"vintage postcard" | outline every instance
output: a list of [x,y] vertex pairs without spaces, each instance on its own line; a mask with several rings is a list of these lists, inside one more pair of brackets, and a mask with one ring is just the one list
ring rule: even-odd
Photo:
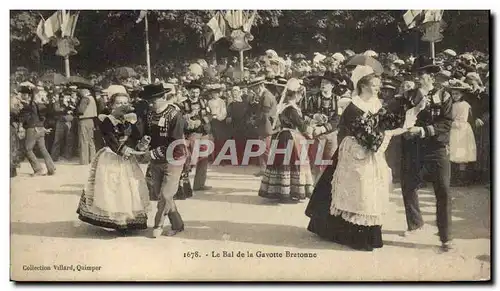
[[12,281],[483,281],[491,280],[491,175],[490,14],[489,10],[57,10],[10,10],[10,272]]

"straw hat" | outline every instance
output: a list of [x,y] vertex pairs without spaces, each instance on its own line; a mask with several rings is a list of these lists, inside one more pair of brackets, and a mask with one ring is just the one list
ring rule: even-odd
[[115,94],[120,93],[127,94],[127,91],[125,87],[121,85],[110,85],[109,87],[101,91],[104,93],[107,93],[109,97]]
[[470,85],[460,80],[456,79],[450,79],[445,85],[449,90],[453,90],[464,91],[469,90],[471,89]]
[[368,50],[364,52],[363,55],[375,58],[378,57],[378,53],[374,52],[376,51],[370,50]]
[[443,53],[449,56],[456,57],[457,55],[457,54],[454,50],[448,49],[447,49],[443,51]]
[[265,52],[267,57],[271,59],[278,58],[278,54],[276,53],[277,52],[271,49],[269,49]]
[[315,55],[313,59],[313,63],[318,63],[326,59],[326,56],[320,53],[316,52],[313,54]]
[[332,56],[332,58],[338,61],[338,62],[342,62],[346,60],[345,59],[344,55],[340,54],[342,53],[336,52],[338,53],[334,53]]

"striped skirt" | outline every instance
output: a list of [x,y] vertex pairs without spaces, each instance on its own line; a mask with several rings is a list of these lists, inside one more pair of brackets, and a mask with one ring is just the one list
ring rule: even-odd
[[[259,196],[271,199],[277,199],[285,201],[290,200],[302,200],[311,196],[313,191],[313,179],[309,163],[307,159],[300,160],[301,148],[301,141],[306,140],[301,134],[294,130],[285,129],[273,136],[272,140],[278,140],[277,149],[285,149],[289,141],[293,142],[293,146],[291,155],[287,157],[283,154],[276,154],[273,162],[268,162],[264,175],[261,181],[259,192]],[[270,156],[274,155],[271,151]]]

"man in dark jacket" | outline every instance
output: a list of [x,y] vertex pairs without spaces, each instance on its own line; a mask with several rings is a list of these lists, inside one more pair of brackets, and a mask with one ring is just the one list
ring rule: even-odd
[[452,99],[449,93],[441,89],[437,90],[433,85],[434,81],[433,74],[440,71],[440,67],[433,64],[431,60],[421,58],[416,60],[414,70],[419,74],[420,86],[414,93],[412,104],[416,106],[416,120],[410,124],[405,124],[408,130],[403,139],[402,184],[402,191],[408,228],[404,236],[410,236],[421,230],[424,224],[419,206],[417,189],[424,176],[431,177],[436,198],[436,209],[437,223],[441,244],[441,250],[445,252],[452,248],[450,235],[451,213],[450,180],[449,139],[452,120]]
[[[25,138],[26,155],[34,171],[34,176],[41,176],[46,174],[50,175],[54,175],[56,169],[53,161],[46,147],[45,140],[45,135],[51,131],[44,127],[46,108],[47,107],[41,98],[36,89],[30,89],[27,91],[30,96],[30,100],[25,104],[21,114],[24,128],[26,129],[26,140]],[[37,145],[44,159],[47,168],[47,172],[44,171],[33,151],[35,146]]]
[[257,129],[260,139],[266,143],[266,149],[264,153],[260,158],[260,172],[255,175],[258,176],[263,175],[268,161],[269,149],[271,141],[271,136],[273,132],[273,124],[277,117],[277,103],[276,98],[265,86],[265,77],[257,77],[249,83],[248,88],[254,92],[259,103],[258,113],[256,117]]
[[153,237],[156,238],[162,235],[165,218],[167,215],[171,225],[171,229],[167,233],[168,236],[172,236],[184,230],[184,223],[174,201],[174,195],[178,192],[179,183],[184,164],[187,154],[184,132],[185,124],[181,109],[174,103],[173,95],[167,95],[170,90],[166,89],[160,84],[152,84],[144,87],[141,97],[151,105],[151,110],[148,115],[147,129],[146,134],[151,137],[150,150],[147,154],[151,158],[146,174],[146,179],[151,200],[159,200],[154,221]]
[[62,93],[62,94],[54,96],[53,105],[53,112],[56,119],[55,133],[51,151],[51,155],[54,161],[58,161],[61,154],[61,147],[64,146],[62,152],[65,159],[69,160],[73,157],[74,134],[74,119],[76,108],[76,104],[71,99],[67,91]]

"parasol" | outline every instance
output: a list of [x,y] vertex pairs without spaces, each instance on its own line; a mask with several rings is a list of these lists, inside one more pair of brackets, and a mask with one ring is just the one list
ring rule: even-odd
[[59,85],[64,84],[67,82],[67,78],[61,74],[57,73],[46,73],[39,79],[42,81],[51,83],[55,85]]
[[129,67],[120,67],[115,70],[115,76],[118,78],[129,78],[137,76],[137,74],[134,69],[133,69]]
[[82,77],[78,76],[71,76],[68,80],[69,83],[80,87],[87,88],[93,88],[93,84],[88,80]]
[[371,67],[374,71],[375,74],[379,75],[383,73],[384,72],[384,68],[383,67],[379,61],[371,57],[363,55],[357,55],[355,56],[354,56],[347,62],[346,67],[349,66],[367,66]]
[[37,87],[34,84],[28,81],[27,81],[20,83],[19,86],[20,87],[32,88]]

